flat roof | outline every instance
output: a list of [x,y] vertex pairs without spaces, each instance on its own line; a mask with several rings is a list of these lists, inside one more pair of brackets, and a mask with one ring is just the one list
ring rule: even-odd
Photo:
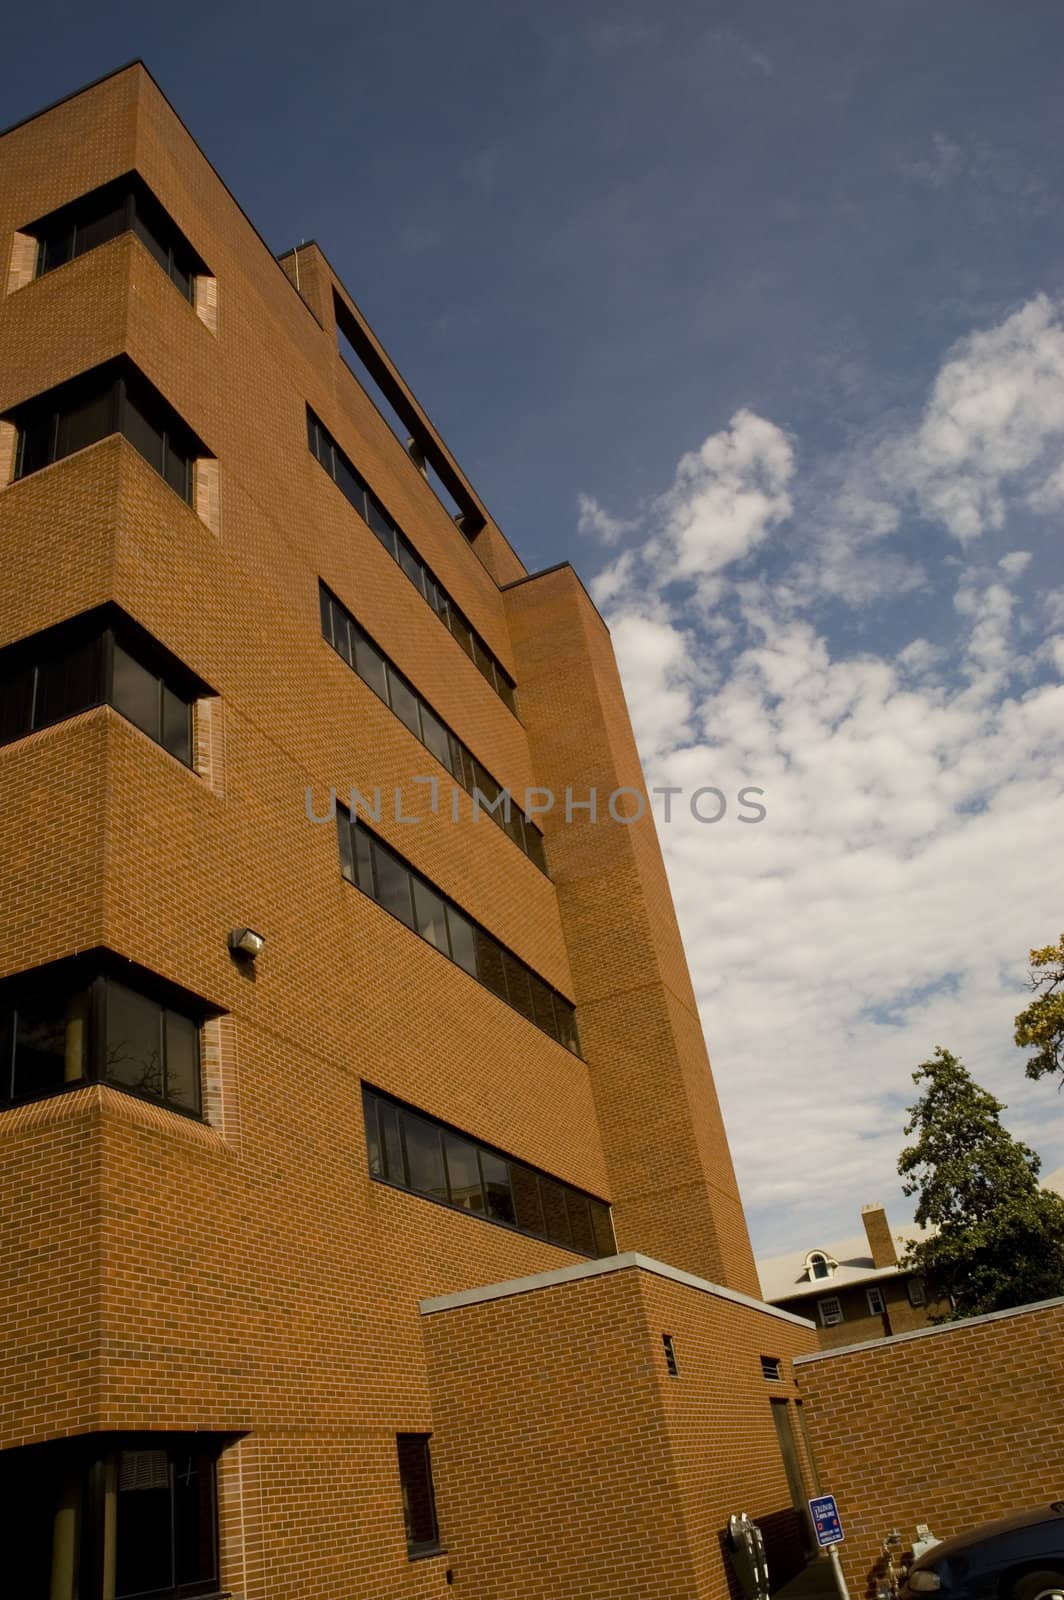
[[816,1326],[811,1321],[742,1293],[711,1282],[635,1252],[628,1252],[613,1256],[423,1300],[419,1304],[420,1314],[427,1316],[463,1307],[526,1294],[616,1272],[636,1269],[807,1329]]

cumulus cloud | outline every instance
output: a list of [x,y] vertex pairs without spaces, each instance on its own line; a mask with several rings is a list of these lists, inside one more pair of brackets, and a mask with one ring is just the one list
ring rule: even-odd
[[583,535],[595,537],[605,544],[615,544],[623,533],[632,531],[637,525],[634,521],[617,518],[608,513],[593,496],[582,493],[578,497],[578,531]]
[[[648,572],[661,587],[679,579],[705,581],[749,556],[794,509],[787,488],[796,467],[792,443],[782,428],[744,408],[734,414],[727,428],[708,436],[699,449],[686,453],[679,461],[672,486],[656,500],[650,515],[654,533],[637,551],[628,551],[598,575],[592,591],[599,604],[616,599],[626,590],[641,591]],[[581,527],[595,528],[604,515],[592,497],[580,495]],[[611,535],[637,524],[605,518]]]
[[1009,493],[1022,493],[1034,506],[1064,502],[1064,476],[1058,459],[1064,435],[1064,326],[1060,306],[1041,294],[994,328],[972,334],[956,347],[938,373],[920,424],[887,453],[887,468],[911,487],[925,516],[945,527],[963,545],[1004,526]]
[[[854,1232],[859,1204],[883,1196],[901,1224],[911,1213],[894,1172],[914,1068],[939,1043],[949,1044],[1010,1107],[1008,1124],[1043,1153],[1048,1170],[1064,1161],[1064,1105],[1024,1078],[1010,1023],[1024,1002],[1025,951],[1057,933],[1059,840],[1064,822],[1064,589],[1031,603],[1032,555],[1009,539],[980,563],[955,554],[1029,503],[1032,484],[1053,482],[1064,450],[1064,403],[1053,388],[1064,345],[1058,311],[1042,299],[947,353],[920,417],[887,442],[899,475],[878,472],[886,446],[879,437],[817,477],[798,474],[795,442],[772,421],[745,409],[679,462],[673,482],[592,587],[610,623],[651,787],[717,785],[731,801],[719,824],[700,824],[681,803],[660,833],[740,1176],[761,1254]],[[863,588],[876,573],[884,606],[922,585],[936,634],[904,629],[904,599],[889,649],[828,628],[820,604],[834,564],[836,597],[864,606]],[[902,543],[913,498],[938,538],[943,557],[917,575]],[[758,826],[737,825],[735,797],[744,784],[763,788],[768,815]],[[796,538],[798,512],[818,518],[813,535]]]

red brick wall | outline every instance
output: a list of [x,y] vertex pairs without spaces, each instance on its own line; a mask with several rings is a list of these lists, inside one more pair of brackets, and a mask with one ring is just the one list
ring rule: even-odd
[[[572,1262],[571,1254],[370,1182],[359,1098],[362,1079],[608,1200],[618,1191],[625,1240],[743,1283],[750,1253],[655,838],[606,846],[604,835],[549,839],[557,882],[547,880],[492,823],[380,822],[381,834],[580,1008],[588,1061],[573,1057],[340,879],[334,829],[307,822],[303,794],[407,783],[433,759],[321,640],[316,585],[323,578],[499,780],[516,789],[558,778],[582,788],[615,770],[641,781],[606,632],[567,579],[540,588],[595,684],[564,692],[555,665],[537,668],[535,584],[504,595],[488,570],[519,577],[522,568],[490,523],[485,561],[470,547],[338,356],[331,327],[316,322],[143,70],[135,66],[0,141],[0,244],[6,260],[16,230],[106,179],[136,166],[217,278],[217,331],[209,329],[133,237],[124,236],[0,299],[0,412],[103,359],[127,351],[217,457],[221,520],[212,532],[123,439],[111,438],[0,492],[0,644],[112,599],[218,691],[210,780],[181,766],[114,712],[103,708],[0,749],[0,977],[103,944],[225,1009],[206,1126],[99,1087],[0,1115],[0,1449],[90,1429],[208,1429],[247,1436],[223,1458],[224,1580],[242,1600],[386,1600],[445,1593],[446,1559],[407,1562],[393,1435],[433,1429],[418,1298]],[[519,685],[523,723],[511,715],[307,451],[305,403],[315,408]],[[225,933],[247,924],[268,938],[252,977],[229,960]],[[611,952],[653,999],[641,1012],[599,982]],[[595,709],[594,759],[572,722]]]
[[[801,1561],[801,1531],[791,1502],[770,1410],[772,1398],[795,1400],[790,1357],[813,1343],[810,1330],[758,1308],[634,1267],[445,1310],[429,1310],[423,1319],[435,1418],[442,1525],[458,1590],[484,1600],[551,1600],[591,1596],[596,1600],[725,1600],[730,1587],[722,1540],[730,1514],[746,1511],[765,1527],[777,1583]],[[781,1358],[783,1381],[769,1385],[760,1372],[762,1353]],[[679,1376],[668,1376],[662,1342],[664,1332],[673,1335]]]
[[1059,1301],[990,1317],[969,1320],[867,1346],[801,1359],[796,1370],[823,1490],[836,1493],[846,1534],[841,1554],[854,1594],[875,1594],[883,1538],[896,1525],[911,1544],[917,1522],[926,1522],[940,1539],[999,1516],[1060,1496],[1064,1475],[1064,1302]]

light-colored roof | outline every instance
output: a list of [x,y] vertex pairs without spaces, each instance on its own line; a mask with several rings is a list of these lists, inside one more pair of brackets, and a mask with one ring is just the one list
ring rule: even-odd
[[[899,1267],[874,1268],[866,1235],[862,1234],[847,1239],[827,1244],[817,1242],[772,1258],[758,1260],[757,1264],[764,1300],[773,1303],[804,1295],[817,1296],[829,1295],[837,1288],[897,1275]],[[839,1263],[830,1277],[810,1280],[805,1269],[809,1255],[817,1250]],[[911,1222],[905,1229],[891,1232],[899,1258],[904,1257],[908,1240],[920,1241],[932,1231]],[[1064,1195],[1064,1166],[1040,1179],[1040,1186]]]
[[[757,1261],[763,1296],[770,1303],[802,1295],[829,1295],[838,1288],[897,1275],[899,1269],[896,1265],[878,1269],[874,1266],[866,1236],[862,1234],[845,1240],[822,1244],[818,1243],[779,1256]],[[839,1264],[830,1277],[810,1280],[805,1269],[810,1251],[821,1251]],[[899,1258],[904,1257],[908,1239],[921,1239],[927,1231],[910,1223],[904,1231],[891,1231]]]

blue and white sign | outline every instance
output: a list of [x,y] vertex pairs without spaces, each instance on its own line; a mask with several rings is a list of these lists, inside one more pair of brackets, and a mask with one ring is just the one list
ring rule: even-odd
[[843,1542],[844,1536],[835,1498],[831,1495],[823,1495],[809,1500],[808,1504],[813,1526],[819,1547],[823,1548]]

